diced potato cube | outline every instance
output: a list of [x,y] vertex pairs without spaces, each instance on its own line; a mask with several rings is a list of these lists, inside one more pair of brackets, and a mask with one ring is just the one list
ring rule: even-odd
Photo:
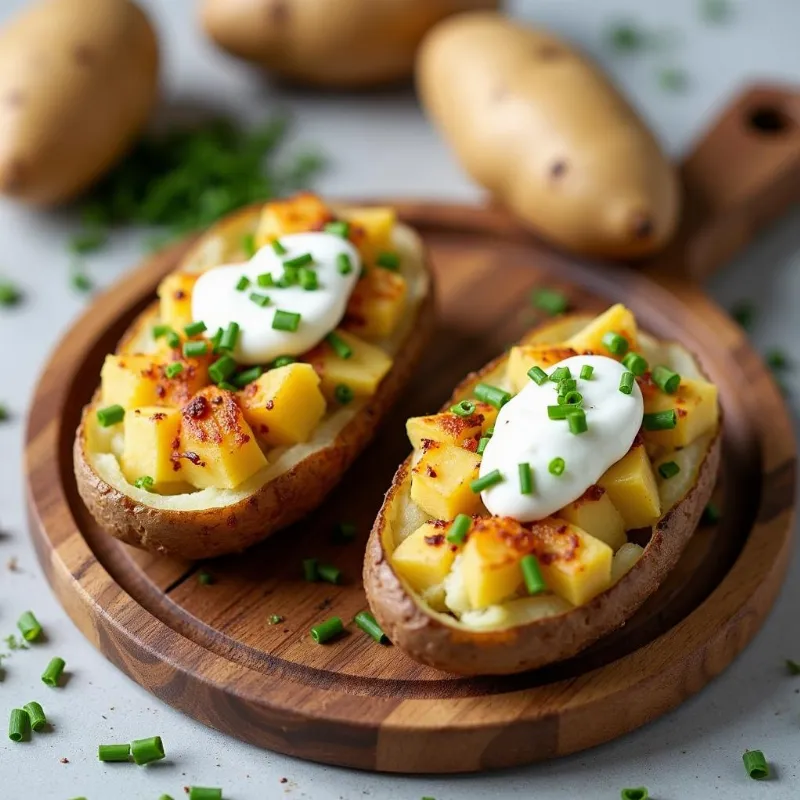
[[623,304],[616,304],[600,315],[584,328],[570,338],[565,344],[579,353],[591,352],[615,358],[602,343],[603,336],[609,332],[616,332],[627,339],[630,350],[636,350],[638,346],[638,330],[634,316]]
[[654,413],[675,408],[677,415],[677,424],[675,428],[661,431],[643,431],[646,442],[670,449],[686,446],[705,433],[717,427],[719,415],[718,400],[718,391],[715,385],[702,380],[682,378],[677,393],[670,395],[659,391],[645,398],[644,413]]
[[[160,301],[160,322],[173,328],[175,332],[183,336],[183,328],[193,321],[192,312],[192,293],[199,275],[183,273],[172,273],[162,280],[158,288],[158,294]],[[163,340],[159,340],[159,344],[163,344]]]
[[408,582],[414,591],[421,594],[442,583],[450,570],[458,548],[449,544],[445,539],[451,523],[426,522],[398,545],[391,557],[392,566],[399,575]]
[[472,492],[469,483],[478,476],[480,456],[464,448],[433,443],[422,456],[412,470],[411,499],[430,516],[444,520],[451,520],[460,513],[471,515],[478,513],[482,506],[480,494]]
[[462,446],[475,450],[481,435],[494,424],[498,413],[497,409],[487,403],[475,402],[475,413],[467,417],[462,417],[450,411],[428,416],[411,418],[406,423],[407,434],[414,449],[421,449],[426,441]]
[[328,343],[324,342],[305,355],[304,359],[312,365],[320,378],[322,392],[329,401],[335,402],[337,386],[344,385],[349,387],[357,397],[367,397],[373,395],[381,381],[391,368],[392,360],[383,350],[365,342],[345,331],[337,328],[336,333],[351,349],[352,353],[350,357],[345,359],[338,355]]
[[325,224],[333,219],[332,213],[319,197],[311,193],[300,193],[292,197],[266,203],[262,210],[255,236],[256,248],[263,247],[279,237],[289,234],[321,230]]
[[622,546],[614,556],[612,567],[612,583],[619,581],[637,562],[642,556],[644,550],[640,545],[630,542]]
[[326,411],[326,401],[319,387],[320,379],[310,364],[294,363],[278,368],[269,370],[237,394],[245,418],[258,437],[271,446],[289,445],[308,441]]
[[384,269],[372,269],[359,280],[348,302],[344,325],[346,329],[368,340],[387,338],[396,328],[404,312],[407,293],[406,279],[400,274]]
[[163,484],[183,481],[181,473],[172,457],[178,446],[181,420],[181,413],[179,409],[152,406],[134,409],[125,414],[123,429],[124,433],[124,444],[121,462],[121,468],[127,480],[132,484],[139,478],[148,477],[153,479],[156,491]]
[[393,208],[386,207],[350,208],[342,212],[342,217],[351,223],[350,239],[359,250],[365,263],[372,264],[380,252],[393,250],[393,231],[396,224],[396,214]]
[[605,472],[599,481],[600,486],[608,493],[611,501],[623,518],[626,530],[652,526],[660,518],[660,502],[655,474],[643,443],[636,442],[626,455]]
[[531,380],[527,373],[533,366],[538,366],[547,372],[557,363],[565,359],[576,355],[576,351],[567,347],[557,347],[545,345],[522,345],[512,347],[509,353],[507,364],[507,377],[513,393],[519,393]]
[[182,410],[179,450],[173,457],[180,466],[180,478],[199,488],[213,487],[223,489],[233,489],[267,465],[267,460],[258,445],[254,435],[232,394],[215,386],[208,386],[199,392]]
[[601,487],[593,484],[582,496],[559,511],[557,516],[582,529],[592,536],[606,543],[615,551],[627,542],[624,520],[612,502],[607,492]]

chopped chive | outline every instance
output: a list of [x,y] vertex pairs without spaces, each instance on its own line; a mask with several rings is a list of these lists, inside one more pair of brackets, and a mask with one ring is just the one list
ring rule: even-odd
[[538,385],[542,385],[548,381],[548,377],[546,372],[542,368],[538,366],[533,366],[527,373],[528,377],[532,380]]
[[242,389],[250,383],[258,379],[263,373],[263,369],[259,366],[254,366],[237,374],[233,379],[232,382],[235,387]]
[[2,403],[0,403],[0,422],[8,420],[9,416],[9,412],[6,406]]
[[221,389],[230,392],[237,392],[237,387],[233,384],[227,381],[221,381],[216,385]]
[[632,372],[626,371],[621,376],[619,384],[619,391],[624,394],[631,395],[635,381],[635,377]]
[[532,494],[533,490],[533,474],[532,469],[529,463],[520,463],[518,466],[520,490],[520,494],[527,495]]
[[567,419],[569,429],[572,434],[578,435],[586,432],[588,428],[585,411],[579,409],[568,414]]
[[10,307],[19,303],[22,297],[22,293],[11,283],[4,280],[0,280],[0,307]]
[[345,384],[340,384],[335,387],[334,395],[337,402],[342,405],[347,405],[354,399],[355,395],[351,387]]
[[461,513],[455,517],[451,524],[446,537],[448,542],[459,545],[464,542],[472,523],[471,517],[465,514]]
[[101,227],[95,226],[93,228],[79,232],[71,237],[69,244],[69,250],[76,255],[85,255],[96,251],[100,249],[106,244],[108,237],[108,231]]
[[551,420],[565,420],[571,412],[569,408],[564,404],[552,406],[547,406],[548,418]]
[[299,283],[302,288],[307,291],[314,291],[318,289],[319,285],[317,273],[311,269],[303,268],[299,272]]
[[78,267],[74,267],[71,275],[70,282],[73,289],[80,292],[90,292],[93,288],[93,284],[91,279],[83,270]]
[[17,622],[17,626],[25,641],[32,642],[38,639],[41,635],[43,631],[41,625],[31,611],[25,611],[19,618]]
[[353,353],[352,349],[345,341],[342,337],[335,332],[330,332],[325,338],[326,341],[331,347],[339,358],[346,359],[350,359]]
[[164,324],[157,324],[152,327],[151,332],[152,337],[156,340],[163,337],[168,333],[172,331],[171,326]]
[[271,242],[271,246],[274,252],[278,255],[285,255],[287,251],[285,247],[281,243],[279,239],[276,239]]
[[283,262],[284,268],[298,268],[312,264],[314,260],[311,253],[305,253],[287,260]]
[[318,568],[318,560],[315,558],[309,558],[302,561],[304,577],[306,581],[313,582],[317,581],[319,577]]
[[319,578],[325,582],[337,585],[341,582],[341,570],[336,566],[329,564],[319,564],[317,570]]
[[220,340],[219,347],[220,350],[232,351],[235,349],[238,339],[240,331],[240,327],[238,323],[234,322],[230,322],[228,326],[225,330]]
[[24,709],[11,709],[10,716],[8,733],[10,741],[19,742],[27,738],[29,727],[29,718],[28,714]]
[[673,409],[651,413],[645,413],[643,416],[643,426],[646,431],[654,431],[674,429],[677,425],[677,412]]
[[477,494],[499,483],[504,481],[504,476],[496,469],[484,475],[471,481],[470,488],[473,493]]
[[214,383],[219,384],[225,381],[233,375],[237,367],[235,360],[229,356],[225,355],[210,365],[209,370],[209,376]]
[[172,362],[166,366],[164,371],[167,378],[172,379],[176,377],[183,372],[183,364],[180,362]]
[[273,277],[271,273],[263,273],[257,276],[256,281],[259,287],[271,287],[275,285]]
[[653,369],[651,374],[653,381],[660,390],[667,394],[674,394],[679,388],[681,379],[679,374],[664,366],[656,365]]
[[149,491],[151,490],[154,484],[154,480],[153,477],[145,475],[137,478],[134,482],[135,488],[142,489]]
[[165,335],[165,340],[167,344],[170,348],[175,349],[179,347],[181,342],[180,336],[173,330],[169,330]]
[[249,300],[257,305],[261,307],[265,307],[270,304],[270,296],[260,293],[252,292],[249,296]]
[[98,746],[98,760],[102,762],[125,762],[129,761],[131,748],[130,744],[102,744]]
[[187,337],[191,337],[196,336],[203,333],[207,331],[207,327],[203,321],[196,321],[189,324],[184,327],[184,332]]
[[350,227],[348,222],[343,220],[338,220],[324,224],[324,232],[347,239]]
[[510,393],[494,386],[481,382],[476,385],[473,391],[474,396],[479,400],[487,403],[498,409],[502,408],[511,398]]
[[800,675],[800,663],[790,659],[786,659],[785,662],[787,669],[791,675],[795,676]]
[[631,351],[624,356],[621,363],[631,372],[636,376],[640,376],[644,374],[648,368],[648,364],[645,358],[638,353]]
[[183,345],[183,355],[188,358],[193,358],[205,356],[208,352],[208,341],[186,341]]
[[495,426],[492,426],[486,429],[486,436],[491,437],[494,435],[495,431]]
[[537,558],[531,554],[526,554],[520,561],[520,565],[527,590],[530,595],[538,594],[546,590],[547,586],[542,576]]
[[280,356],[275,359],[272,366],[274,368],[278,368],[286,366],[290,364],[297,363],[297,359],[295,357],[287,355],[283,355],[285,356]]
[[639,787],[635,788],[625,788],[621,790],[621,800],[649,800],[649,793],[647,788],[643,787]]
[[550,381],[555,382],[557,385],[560,381],[571,378],[571,372],[569,367],[559,367],[554,370],[549,377]]
[[560,457],[556,457],[550,461],[548,466],[548,470],[551,474],[555,476],[559,476],[563,474],[565,470],[566,466],[564,459]]
[[356,538],[357,532],[357,527],[355,523],[342,521],[336,524],[334,531],[334,542],[338,544],[347,543],[352,541]]
[[253,233],[247,233],[242,237],[241,246],[246,258],[249,260],[255,255],[256,251],[255,237]]
[[[568,391],[563,397],[563,404],[568,407],[570,406],[579,407],[583,401],[583,396],[580,392],[574,391]],[[571,411],[577,410],[577,408],[568,408],[568,412]]]
[[658,468],[658,471],[661,477],[665,479],[669,479],[680,473],[680,467],[674,460],[660,464]]
[[732,5],[730,0],[702,0],[700,7],[700,12],[703,19],[707,22],[716,24],[728,22],[732,14]]
[[761,750],[748,751],[743,754],[743,761],[745,769],[750,778],[757,780],[766,780],[769,776],[769,766]]
[[41,705],[38,702],[32,701],[23,706],[24,711],[28,714],[31,729],[35,732],[41,732],[47,725],[47,719]]
[[284,617],[280,615],[274,614],[268,618],[268,625],[275,625],[279,624],[284,621]]
[[468,400],[463,400],[451,406],[449,410],[450,412],[455,414],[460,417],[468,417],[475,413],[476,407],[472,401]]
[[778,349],[774,349],[766,354],[766,362],[771,369],[775,371],[780,371],[786,369],[789,365],[789,359],[783,351]]
[[250,286],[251,282],[248,277],[243,275],[239,279],[235,287],[236,291],[242,292],[246,290]]
[[386,269],[393,271],[398,271],[400,266],[400,258],[398,254],[394,252],[385,251],[378,254],[376,261],[377,265]]
[[589,380],[592,378],[594,367],[587,364],[582,366],[580,373],[580,378],[584,380]]
[[733,308],[730,313],[734,320],[746,331],[750,330],[753,326],[757,314],[755,306],[751,303],[747,301],[743,301]]
[[220,345],[222,337],[224,333],[223,328],[218,328],[216,333],[212,336],[210,340],[213,354],[219,354]]
[[666,91],[677,92],[683,91],[687,86],[689,82],[687,73],[683,69],[676,67],[664,67],[658,73],[658,80],[660,87]]
[[566,378],[559,381],[557,388],[559,394],[564,395],[571,391],[577,390],[577,379],[571,378]]
[[325,621],[314,626],[310,630],[310,634],[315,643],[321,644],[328,641],[342,633],[344,629],[340,617],[333,617]]
[[54,657],[51,660],[45,670],[42,674],[41,679],[44,684],[52,688],[57,687],[61,676],[65,667],[65,660],[59,657]]
[[289,312],[277,309],[273,318],[272,329],[290,332],[295,332],[298,328],[301,318],[301,314],[293,312]]
[[189,789],[189,800],[222,800],[223,794],[221,788],[191,786]]
[[201,570],[198,574],[198,583],[203,586],[211,585],[215,582],[212,574],[205,570]]
[[160,736],[153,737],[142,739],[132,741],[130,745],[131,754],[135,763],[141,766],[166,758],[162,740]]
[[337,257],[337,268],[339,273],[343,275],[350,274],[353,270],[352,261],[347,253],[340,253]]
[[481,437],[479,441],[476,453],[481,456],[484,452],[486,447],[490,441],[490,437]]
[[704,524],[714,524],[720,521],[722,516],[721,510],[719,508],[715,503],[709,502],[705,507],[701,517],[701,522]]
[[618,333],[612,331],[608,331],[603,336],[601,341],[604,347],[612,354],[618,356],[624,356],[627,352],[629,348],[628,340],[623,336]]
[[628,22],[621,22],[611,27],[607,34],[608,43],[615,50],[622,53],[630,53],[641,50],[645,45],[646,41],[646,37],[644,33],[632,23]]
[[383,631],[372,613],[368,611],[361,611],[353,618],[356,625],[380,644],[389,644],[389,639]]
[[532,291],[531,302],[534,307],[552,316],[564,313],[568,307],[568,301],[566,297],[562,292],[552,289],[543,288]]

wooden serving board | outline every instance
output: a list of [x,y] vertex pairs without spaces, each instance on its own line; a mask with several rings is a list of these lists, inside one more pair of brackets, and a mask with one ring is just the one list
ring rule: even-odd
[[[79,499],[72,470],[71,446],[80,410],[94,389],[102,360],[136,313],[151,299],[158,280],[175,265],[183,246],[155,256],[100,298],[59,344],[42,377],[32,405],[27,434],[27,467],[30,526],[42,565],[61,602],[88,639],[116,665],[159,698],[207,724],[257,745],[316,761],[380,771],[443,772],[491,769],[567,754],[617,737],[674,708],[725,668],[756,632],[770,609],[786,570],[794,509],[795,443],[782,396],[741,330],[703,294],[695,280],[715,268],[797,198],[800,188],[800,100],[790,93],[767,87],[746,92],[717,122],[683,166],[688,211],[683,231],[669,253],[639,270],[580,263],[545,247],[502,212],[464,206],[397,202],[400,217],[422,233],[435,265],[440,305],[438,332],[390,421],[322,508],[305,521],[244,554],[201,565],[156,557],[121,544],[99,530]],[[409,451],[403,430],[406,416],[436,410],[461,378],[510,344],[537,320],[528,299],[531,288],[541,285],[563,288],[575,309],[600,310],[613,301],[627,302],[645,327],[660,337],[677,338],[695,351],[720,389],[725,420],[723,465],[716,499],[723,509],[722,524],[698,528],[680,563],[660,589],[625,627],[568,662],[514,677],[465,679],[418,665],[393,648],[376,644],[351,625],[346,636],[326,646],[314,645],[307,632],[312,624],[336,614],[347,622],[366,605],[360,579],[363,548],[375,514],[396,466]],[[302,581],[301,558],[316,556],[341,566],[347,579],[342,587]],[[332,542],[333,526],[339,519],[357,522],[359,540],[346,546]],[[214,574],[214,585],[200,586],[196,575],[201,567]],[[267,624],[274,613],[285,618],[280,625]]]

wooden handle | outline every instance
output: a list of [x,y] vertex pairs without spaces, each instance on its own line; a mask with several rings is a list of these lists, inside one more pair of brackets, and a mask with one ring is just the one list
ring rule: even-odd
[[685,191],[684,217],[680,232],[671,246],[644,268],[658,282],[674,284],[676,278],[689,276],[698,282],[705,279],[744,248],[758,233],[800,200],[800,89],[765,85],[750,87],[728,106],[704,135],[680,167]]

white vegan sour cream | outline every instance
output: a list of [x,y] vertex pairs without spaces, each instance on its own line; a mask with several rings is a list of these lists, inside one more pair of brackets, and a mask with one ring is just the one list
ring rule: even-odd
[[[501,408],[496,421],[494,433],[485,448],[480,469],[481,478],[497,469],[505,479],[480,493],[484,504],[493,515],[508,516],[523,522],[542,519],[577,499],[604,474],[609,467],[626,455],[639,431],[643,417],[643,399],[638,384],[634,382],[630,396],[619,390],[621,376],[628,371],[621,363],[604,356],[589,355],[571,357],[560,362],[549,371],[568,366],[582,396],[588,430],[579,434],[571,433],[566,420],[551,420],[548,415],[548,406],[557,405],[557,385],[550,380],[539,386],[533,380]],[[533,491],[529,494],[520,493],[519,468],[520,463],[529,463],[533,473]],[[565,469],[561,475],[550,474],[549,467],[555,458],[564,459]],[[586,380],[578,378],[584,364],[593,367],[592,377]]]
[[[210,333],[236,322],[241,328],[233,357],[238,363],[249,365],[267,363],[282,355],[300,356],[321,342],[338,324],[344,315],[349,298],[359,278],[361,267],[361,260],[357,250],[349,241],[337,235],[321,232],[308,232],[282,236],[280,242],[287,252],[278,256],[270,246],[261,247],[248,263],[215,267],[202,274],[196,283],[192,295],[192,316],[195,321],[203,321]],[[309,253],[314,261],[306,267],[316,273],[318,288],[311,290],[295,285],[284,287],[259,285],[258,277],[269,273],[276,284],[283,275],[285,262]],[[301,314],[300,320],[294,332],[272,328],[276,310]],[[345,254],[353,268],[345,274],[339,270],[340,255]],[[253,293],[267,296],[270,303],[262,306],[250,298]],[[250,284],[241,291],[236,288],[244,276]]]

